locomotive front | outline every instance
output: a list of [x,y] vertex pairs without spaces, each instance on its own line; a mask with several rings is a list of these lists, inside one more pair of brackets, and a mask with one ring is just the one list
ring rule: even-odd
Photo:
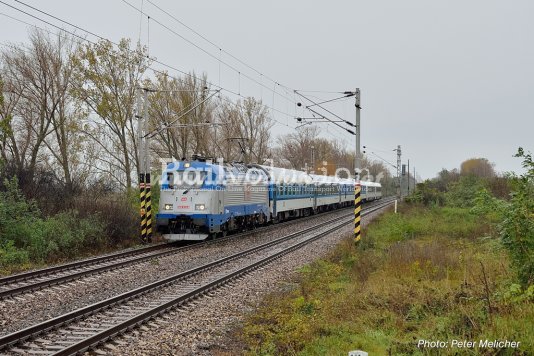
[[220,166],[208,162],[196,161],[189,162],[182,161],[169,163],[162,175],[161,184],[161,192],[159,206],[159,212],[156,217],[157,230],[164,234],[167,240],[203,240],[220,232],[220,227],[223,223],[222,187],[224,175]]

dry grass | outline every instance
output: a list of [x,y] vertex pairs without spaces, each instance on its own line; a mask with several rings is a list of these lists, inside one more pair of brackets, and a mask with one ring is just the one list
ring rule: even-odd
[[[260,310],[247,320],[243,332],[245,342],[249,345],[251,354],[274,354],[337,355],[356,349],[366,350],[371,354],[413,355],[430,351],[416,348],[417,339],[448,340],[508,339],[522,342],[522,350],[444,349],[442,354],[454,354],[458,352],[469,354],[524,354],[534,348],[534,305],[530,300],[512,301],[507,295],[513,276],[504,253],[495,239],[486,237],[488,227],[482,226],[464,210],[412,208],[400,215],[386,214],[365,231],[363,247],[355,248],[349,236],[328,258],[302,269],[300,287],[290,295],[275,295],[268,299]],[[452,219],[459,226],[449,227]]]

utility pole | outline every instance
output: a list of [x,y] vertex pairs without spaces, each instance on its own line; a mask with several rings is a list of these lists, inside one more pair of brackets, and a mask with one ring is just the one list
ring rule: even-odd
[[397,170],[398,190],[398,194],[400,200],[402,198],[401,183],[401,146],[399,145],[396,147],[398,148],[393,150],[397,152]]
[[414,166],[413,171],[414,187],[413,189],[415,193],[416,187],[416,171]]
[[355,178],[356,182],[355,187],[355,220],[354,235],[355,243],[358,244],[361,239],[361,225],[360,227],[361,219],[361,199],[360,172],[361,174],[360,156],[361,152],[360,147],[360,134],[361,130],[360,123],[360,112],[361,108],[360,101],[360,89],[356,87],[355,94],[356,119],[355,136],[356,149],[355,158]]
[[141,98],[139,90],[137,92],[137,110],[136,117],[138,120],[138,149],[139,171],[140,205],[141,227],[141,241],[144,243],[151,242],[152,236],[151,190],[151,181],[148,154],[148,104],[148,89],[144,88],[139,89],[143,91],[143,107],[141,103]]
[[410,195],[410,160],[408,160],[408,172],[407,170],[408,176],[408,195]]
[[315,162],[314,148],[315,148],[312,144],[311,149],[311,170],[309,171],[313,172],[315,171],[315,167],[314,160]]
[[356,180],[360,180],[360,173],[361,169],[360,162],[360,157],[361,153],[360,146],[360,134],[361,130],[360,119],[360,112],[361,108],[360,101],[361,98],[360,93],[360,89],[356,87],[355,94],[356,119],[355,137],[356,145],[355,169],[355,176]]

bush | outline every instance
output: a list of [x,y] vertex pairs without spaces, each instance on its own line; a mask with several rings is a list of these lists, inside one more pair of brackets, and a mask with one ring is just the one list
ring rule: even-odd
[[0,270],[2,270],[6,267],[14,265],[23,265],[29,263],[29,255],[28,251],[21,250],[14,246],[14,241],[4,241],[0,247]]
[[62,260],[75,257],[83,252],[101,245],[104,240],[103,236],[104,232],[104,224],[95,216],[91,216],[87,218],[80,218],[77,211],[68,211],[56,215],[45,220],[39,220],[35,223],[29,226],[31,231],[27,231],[28,235],[28,244],[26,247],[34,261],[42,262],[51,261]]
[[423,204],[427,206],[443,206],[445,202],[445,197],[443,193],[438,188],[434,187],[435,183],[431,181],[426,181],[418,184],[414,193],[406,198],[405,201],[409,203],[419,203]]
[[17,268],[30,262],[35,263],[51,262],[75,257],[88,251],[103,246],[105,241],[104,232],[106,225],[96,214],[82,216],[75,210],[66,211],[47,218],[43,217],[35,202],[26,200],[18,187],[18,183],[16,179],[4,181],[5,192],[0,192],[0,262],[2,271]]
[[104,227],[103,233],[106,237],[106,243],[110,246],[114,246],[127,244],[137,240],[139,234],[138,229],[140,219],[135,204],[139,204],[135,200],[139,198],[133,197],[133,193],[129,196],[111,192],[105,194],[96,191],[92,194],[87,193],[79,196],[75,199],[74,204],[75,209],[80,212],[81,216],[89,218],[97,216]]
[[445,193],[445,197],[447,205],[451,206],[460,207],[473,207],[475,204],[475,200],[477,196],[479,191],[485,188],[485,185],[483,180],[472,175],[467,176],[462,176],[458,182],[451,183],[448,187],[448,191]]
[[524,287],[534,284],[534,162],[530,154],[526,154],[520,148],[516,157],[523,157],[523,166],[527,169],[527,173],[518,177],[512,175],[513,189],[512,197],[508,207],[504,212],[503,220],[500,226],[500,234],[504,245],[507,249],[512,260],[512,263],[516,270],[519,280]]
[[[463,350],[451,348],[442,354],[479,354],[526,355],[532,348],[534,317],[534,287],[509,286],[508,262],[504,250],[495,247],[496,240],[480,238],[475,214],[469,214],[469,209],[456,207],[426,208],[419,205],[401,209],[399,214],[386,213],[365,228],[362,244],[372,236],[376,246],[364,249],[354,246],[351,235],[325,260],[316,261],[302,268],[296,286],[289,291],[284,288],[272,295],[244,320],[243,327],[236,332],[248,346],[247,354],[254,355],[291,354],[316,355],[345,353],[352,349],[362,349],[373,355],[405,355],[434,354],[417,347],[417,340],[484,339],[492,340],[507,337],[522,342],[519,349],[479,349]],[[461,235],[450,238],[451,222],[455,222]]]

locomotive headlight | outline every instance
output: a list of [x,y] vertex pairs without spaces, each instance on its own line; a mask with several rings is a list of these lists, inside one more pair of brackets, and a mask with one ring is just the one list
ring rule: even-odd
[[165,204],[164,206],[164,210],[172,210],[173,208],[173,204]]
[[201,211],[205,210],[205,204],[195,204],[195,210],[199,210]]

